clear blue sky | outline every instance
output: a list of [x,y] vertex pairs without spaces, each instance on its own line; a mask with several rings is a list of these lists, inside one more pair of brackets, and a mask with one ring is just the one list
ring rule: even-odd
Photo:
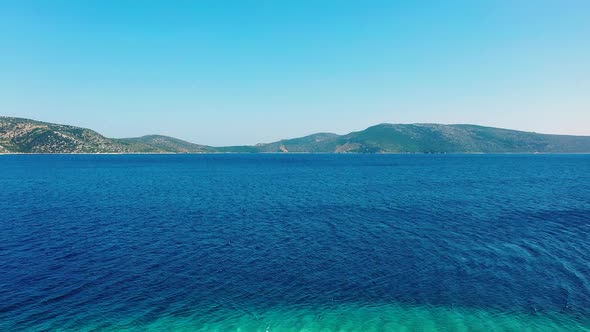
[[111,137],[124,137],[155,133],[170,135],[198,143],[215,145],[252,144],[324,131],[344,133],[382,122],[401,123],[426,122],[481,124],[542,132],[590,135],[590,1],[555,0],[375,1],[366,0],[228,1],[218,0],[172,1],[78,0],[0,1],[0,114],[89,127]]

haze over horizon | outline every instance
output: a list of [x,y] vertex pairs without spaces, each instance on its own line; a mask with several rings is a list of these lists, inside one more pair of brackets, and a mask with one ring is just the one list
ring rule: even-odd
[[91,128],[108,137],[127,137],[154,134],[168,135],[196,143],[217,146],[268,142],[320,132],[349,133],[380,123],[467,123],[552,134],[590,135],[590,43],[590,1],[481,1],[476,3],[464,0],[450,3],[381,1],[299,1],[295,3],[278,3],[267,1],[134,2],[130,1],[0,1],[0,114]]

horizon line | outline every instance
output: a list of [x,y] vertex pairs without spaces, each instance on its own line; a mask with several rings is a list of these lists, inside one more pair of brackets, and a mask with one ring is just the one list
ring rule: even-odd
[[327,134],[340,136],[344,136],[349,134],[363,131],[373,127],[385,125],[429,125],[452,126],[471,126],[489,128],[527,133],[544,135],[559,136],[582,137],[590,137],[590,135],[561,134],[545,133],[535,131],[514,129],[510,128],[485,125],[470,123],[450,123],[428,122],[408,122],[410,123],[400,122],[395,123],[391,122],[383,122],[369,126],[363,129],[350,131],[342,134],[326,131],[321,131],[289,138],[283,138],[267,142],[260,142],[252,144],[222,145],[211,145],[198,143],[173,136],[155,133],[150,133],[138,136],[126,137],[109,137],[104,135],[100,132],[92,128],[75,125],[52,122],[16,116],[12,116],[0,115],[0,118],[6,118],[31,121],[47,124],[66,126],[82,129],[91,130],[106,138],[113,139],[129,139],[153,136],[159,136],[171,138],[193,144],[216,148],[221,147],[244,146],[254,146],[274,143],[294,139],[307,137],[322,134]]

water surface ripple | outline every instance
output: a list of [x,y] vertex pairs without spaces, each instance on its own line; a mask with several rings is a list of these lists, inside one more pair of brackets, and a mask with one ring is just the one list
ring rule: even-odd
[[273,155],[42,155],[0,156],[0,331],[104,330],[281,331],[590,331],[590,155]]

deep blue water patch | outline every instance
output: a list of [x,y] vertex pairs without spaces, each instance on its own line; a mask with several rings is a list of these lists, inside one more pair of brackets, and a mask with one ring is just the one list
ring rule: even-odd
[[[337,321],[346,319],[333,312],[393,305],[410,310],[470,310],[531,317],[564,317],[577,328],[587,328],[590,312],[590,155],[263,155],[0,155],[0,330],[32,330],[137,328],[170,323],[163,319],[183,319],[197,329],[242,315],[259,321],[304,312],[321,320],[322,311]],[[370,312],[358,319],[359,331],[365,317],[380,317],[384,314]]]

